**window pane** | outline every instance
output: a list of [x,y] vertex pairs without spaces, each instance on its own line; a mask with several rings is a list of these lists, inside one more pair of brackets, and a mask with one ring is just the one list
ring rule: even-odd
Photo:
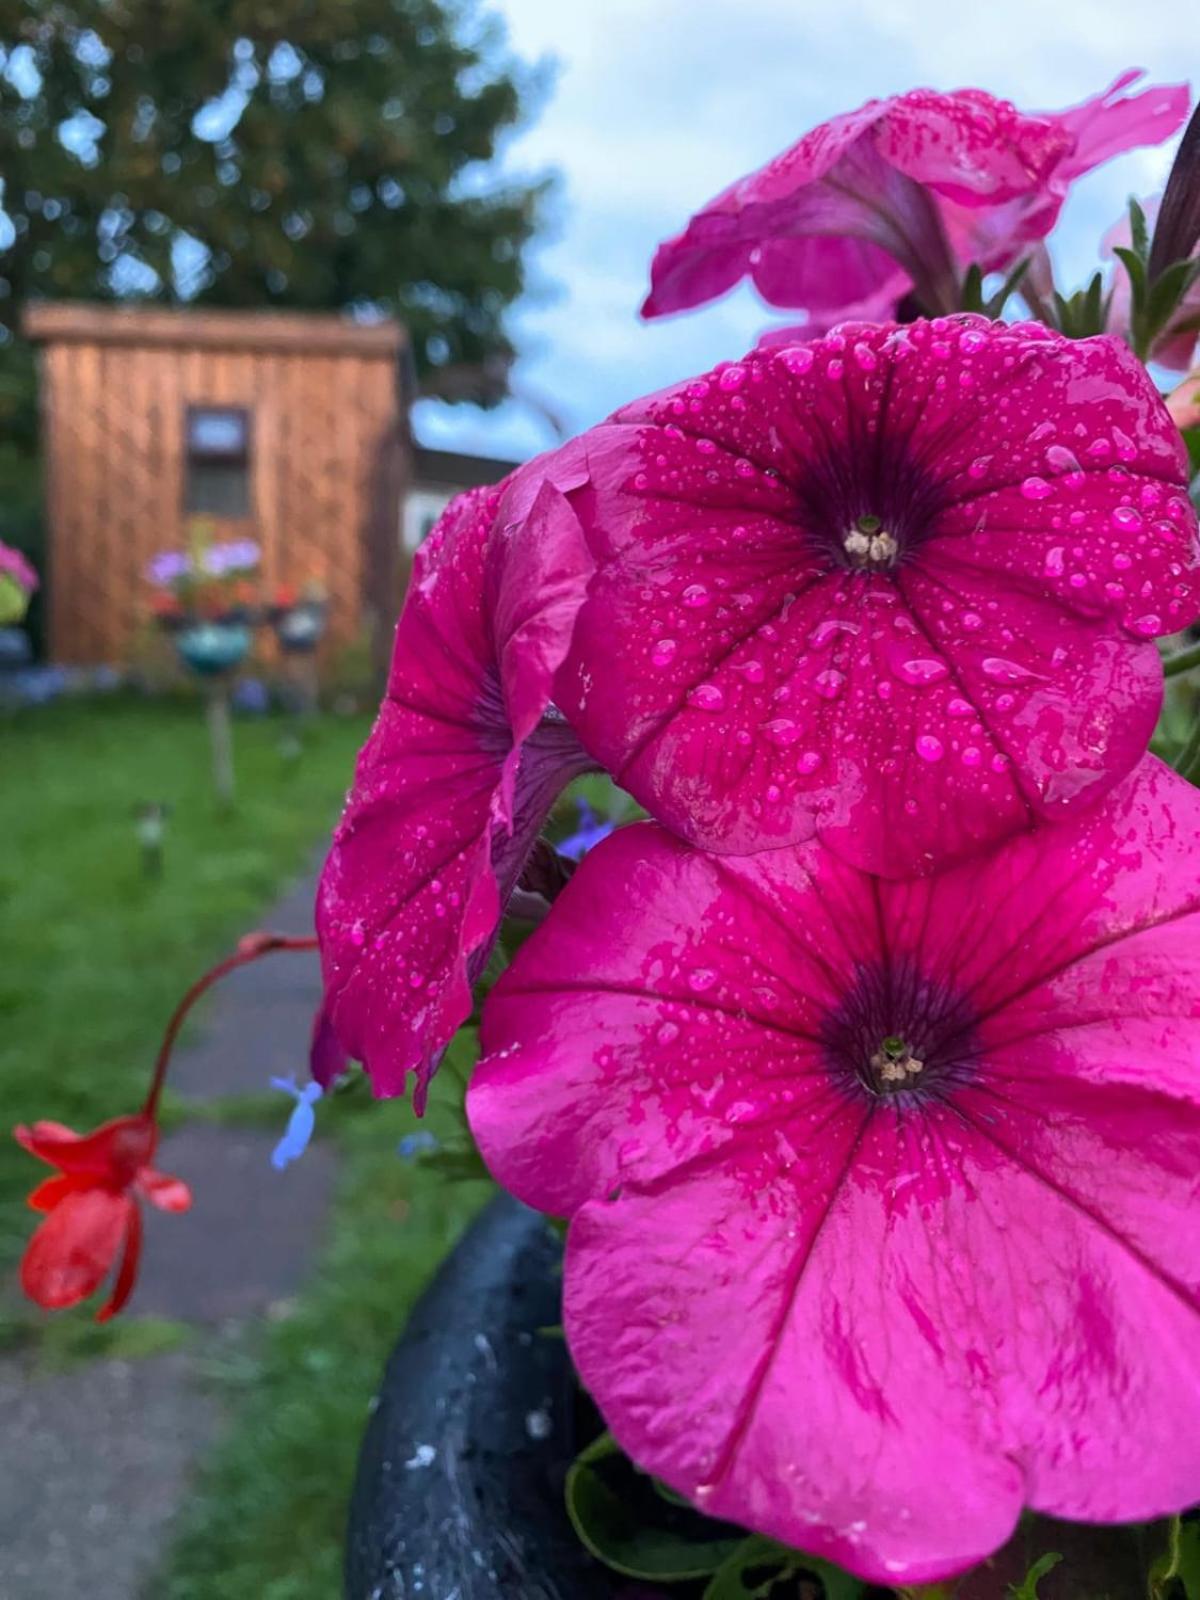
[[192,408],[188,417],[188,454],[199,456],[245,456],[248,451],[248,420],[245,411]]
[[189,460],[187,471],[185,508],[188,513],[203,513],[231,518],[246,517],[249,513],[249,473],[246,461],[207,461],[201,458]]

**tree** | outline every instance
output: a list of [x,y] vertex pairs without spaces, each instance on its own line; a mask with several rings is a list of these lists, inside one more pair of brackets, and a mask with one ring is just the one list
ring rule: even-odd
[[394,314],[409,327],[419,370],[436,378],[436,369],[503,371],[510,353],[503,316],[525,285],[523,251],[539,221],[546,182],[502,182],[490,167],[500,141],[538,97],[543,75],[509,56],[500,26],[471,0],[0,0],[0,437],[0,499],[34,446],[31,361],[19,338],[20,307],[31,298],[139,299],[229,307],[356,308]]
[[225,306],[372,307],[397,315],[409,326],[421,367],[480,361],[507,351],[502,315],[524,286],[522,252],[536,225],[544,184],[502,184],[487,170],[503,134],[518,124],[539,78],[506,55],[499,26],[469,3],[416,0],[0,0],[0,162],[11,241],[0,259],[4,323],[28,296],[145,297]]

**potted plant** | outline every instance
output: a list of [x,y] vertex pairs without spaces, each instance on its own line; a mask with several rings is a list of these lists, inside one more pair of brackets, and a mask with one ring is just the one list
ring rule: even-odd
[[191,525],[186,549],[161,551],[152,558],[146,574],[153,591],[151,605],[156,622],[170,635],[182,665],[202,677],[222,676],[239,666],[249,650],[252,629],[259,619],[256,589],[252,581],[260,562],[259,546],[252,540],[216,541],[210,523],[198,519]]
[[200,518],[191,523],[186,549],[161,551],[151,559],[146,576],[152,589],[151,608],[157,624],[170,638],[181,665],[204,683],[212,757],[213,782],[219,803],[226,809],[233,803],[235,785],[232,734],[228,689],[230,678],[246,657],[260,613],[254,579],[260,560],[259,546],[251,539],[216,541],[211,524]]
[[[379,1097],[409,1092],[422,1113],[446,1049],[470,1056],[463,1132],[435,1158],[490,1175],[514,1198],[485,1212],[419,1306],[392,1360],[363,1449],[347,1548],[347,1598],[711,1600],[1199,1600],[1200,1583],[1200,968],[1200,652],[1186,635],[1200,613],[1200,532],[1190,493],[1196,375],[1165,402],[1145,363],[1187,363],[1197,326],[1200,116],[1187,129],[1153,229],[1135,202],[1114,273],[1069,296],[1055,291],[1041,244],[1074,177],[1118,149],[1167,137],[1186,117],[1185,90],[1125,94],[1132,74],[1081,108],[1030,116],[979,91],[898,95],[837,119],[716,199],[655,257],[646,315],[688,309],[751,274],[764,294],[810,314],[737,359],[637,402],[503,482],[456,498],[418,554],[381,706],[318,889],[315,942],[254,935],[191,991],[172,1019],[144,1110],[80,1142],[55,1123],[19,1135],[63,1175],[36,1193],[57,1212],[99,1186],[126,1218],[165,1181],[150,1168],[170,1044],[193,998],[225,971],[278,949],[320,944],[325,989],[282,1155],[304,1148],[321,1094],[359,1063]],[[84,1298],[114,1264],[119,1229],[73,1279],[73,1218],[52,1215],[29,1245],[22,1281],[43,1305]],[[600,810],[573,831],[547,819],[572,784]]]
[[281,585],[274,592],[267,614],[280,648],[286,654],[309,655],[316,651],[325,633],[328,608],[328,597],[322,585],[314,580],[306,583],[300,591],[288,585]]

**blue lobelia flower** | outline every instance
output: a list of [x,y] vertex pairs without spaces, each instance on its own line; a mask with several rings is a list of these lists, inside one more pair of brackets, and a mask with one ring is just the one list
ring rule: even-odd
[[614,830],[615,824],[613,820],[599,815],[584,798],[577,800],[577,830],[557,844],[558,853],[578,862],[591,849]]
[[294,1078],[281,1078],[271,1077],[271,1086],[289,1095],[295,1102],[284,1133],[272,1153],[271,1164],[277,1171],[282,1171],[304,1153],[311,1139],[315,1124],[314,1104],[322,1097],[322,1089],[316,1082],[310,1082],[302,1089],[298,1088]]

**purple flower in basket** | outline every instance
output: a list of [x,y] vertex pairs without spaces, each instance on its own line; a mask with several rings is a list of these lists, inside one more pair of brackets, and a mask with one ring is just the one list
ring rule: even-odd
[[191,574],[191,562],[188,554],[177,551],[160,551],[153,556],[146,570],[147,579],[157,587],[168,588]]
[[235,540],[212,545],[204,554],[202,560],[206,572],[213,576],[223,577],[253,570],[258,565],[261,553],[259,545],[251,540]]

